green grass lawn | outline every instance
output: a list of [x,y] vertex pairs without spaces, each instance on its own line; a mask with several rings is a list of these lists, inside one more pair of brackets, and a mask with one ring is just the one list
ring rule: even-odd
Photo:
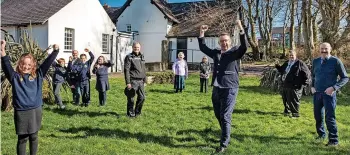
[[[111,89],[108,93],[107,107],[98,107],[98,93],[92,88],[92,105],[87,108],[79,107],[69,104],[67,110],[58,110],[56,106],[44,105],[42,128],[39,133],[39,155],[82,155],[149,154],[211,154],[219,144],[220,128],[214,114],[211,102],[211,93],[205,94],[199,93],[199,81],[198,76],[192,76],[186,82],[187,86],[185,91],[181,94],[174,94],[170,84],[154,85],[148,85],[146,89],[147,96],[142,116],[134,119],[126,118],[126,99],[123,93],[125,85],[123,79],[110,79]],[[281,114],[283,107],[280,95],[259,87],[259,79],[254,77],[241,78],[241,84],[232,120],[231,142],[226,154],[264,154],[268,155],[277,154],[350,154],[350,104],[349,91],[345,90],[343,95],[339,97],[337,108],[337,120],[340,139],[340,146],[336,148],[324,147],[325,143],[316,143],[314,139],[316,135],[311,97],[303,97],[301,107],[301,119],[292,119]],[[13,155],[16,151],[16,137],[13,120],[13,112],[2,112],[1,133],[1,140],[2,155]],[[66,100],[69,95],[64,95]],[[91,83],[94,87],[94,79]]]

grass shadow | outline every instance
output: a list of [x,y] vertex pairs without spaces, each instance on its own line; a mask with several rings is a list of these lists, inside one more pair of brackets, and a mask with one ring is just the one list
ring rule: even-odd
[[44,109],[47,111],[52,111],[50,112],[56,113],[62,115],[68,116],[70,117],[76,115],[85,115],[89,117],[97,117],[102,116],[113,115],[117,117],[118,118],[121,116],[118,113],[114,112],[95,112],[85,111],[81,111],[74,109],[75,110],[71,109],[62,109],[64,110],[56,108],[52,109],[52,108],[45,107]]
[[156,89],[149,89],[148,92],[156,93],[171,94],[175,94],[175,92],[172,88],[172,90]]
[[[131,138],[136,139],[141,143],[156,143],[164,146],[176,148],[183,147],[199,147],[203,146],[204,147],[208,145],[198,144],[175,144],[174,138],[170,136],[164,136],[166,135],[160,136],[150,134],[138,132],[139,133],[133,133],[128,131],[124,131],[120,129],[106,129],[96,128],[84,127],[80,127],[78,128],[60,129],[59,131],[64,133],[73,134],[77,134],[81,132],[85,134],[84,136],[80,135],[72,137],[70,136],[64,137],[67,138],[79,139],[86,138],[96,136],[98,136],[108,138],[117,138],[121,139],[126,140]],[[57,136],[51,133],[50,137],[61,138],[61,136]]]
[[239,91],[245,91],[255,93],[259,93],[263,95],[275,95],[279,93],[277,92],[273,92],[273,91],[263,87],[257,86],[240,86],[239,89]]
[[276,116],[280,116],[283,114],[281,113],[271,111],[265,112],[267,111],[263,111],[257,110],[253,111],[248,109],[235,109],[234,108],[233,113],[242,114],[255,113],[261,115],[267,115]]

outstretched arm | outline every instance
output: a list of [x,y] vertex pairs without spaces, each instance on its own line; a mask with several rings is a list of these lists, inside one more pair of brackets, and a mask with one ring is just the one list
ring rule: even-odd
[[93,62],[95,57],[93,53],[90,51],[88,52],[90,57],[89,62],[90,67],[91,66]]
[[205,42],[205,38],[204,35],[207,30],[208,30],[208,26],[206,25],[202,25],[200,28],[200,34],[198,38],[199,49],[205,54],[209,57],[212,58],[213,58],[215,54],[214,50],[209,48],[206,44]]
[[235,22],[239,29],[240,33],[239,32],[240,36],[240,46],[235,50],[230,52],[232,52],[233,59],[238,60],[236,59],[241,59],[246,52],[247,50],[247,45],[245,37],[244,29],[242,25],[240,20],[236,20]]
[[47,72],[52,64],[55,60],[59,52],[59,47],[56,43],[53,47],[54,49],[54,51],[50,54],[49,55],[40,66],[39,69],[39,70],[42,74],[42,76],[46,75]]
[[12,80],[15,74],[15,72],[12,66],[11,67],[10,58],[9,56],[6,56],[5,48],[6,44],[6,42],[7,41],[3,40],[1,42],[1,62],[3,67],[2,67],[6,77],[11,83],[12,81]]

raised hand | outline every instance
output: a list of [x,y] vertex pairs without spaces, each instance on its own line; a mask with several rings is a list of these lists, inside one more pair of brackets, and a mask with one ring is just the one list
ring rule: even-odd
[[73,59],[73,57],[71,55],[69,58],[69,61],[72,61]]
[[5,40],[1,40],[1,56],[6,56],[6,54],[5,50],[6,42]]
[[244,31],[241,20],[236,20],[235,22],[235,26],[236,24],[240,30],[243,31]]
[[59,50],[59,45],[55,44],[53,46],[54,51],[55,50]]
[[209,25],[202,25],[200,28],[200,32],[202,32],[203,33],[207,31],[209,27],[207,26]]
[[85,52],[89,52],[91,51],[87,48],[85,48],[84,50]]

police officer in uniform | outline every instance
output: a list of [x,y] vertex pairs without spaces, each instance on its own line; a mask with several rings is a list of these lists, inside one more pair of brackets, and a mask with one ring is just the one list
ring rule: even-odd
[[141,46],[139,42],[134,42],[132,47],[133,49],[132,53],[131,53],[125,57],[124,63],[125,63],[124,67],[124,71],[125,79],[127,87],[126,89],[129,91],[135,91],[137,95],[137,99],[135,109],[134,106],[134,95],[129,95],[134,93],[126,93],[127,97],[127,115],[130,117],[134,117],[140,115],[145,98],[145,94],[144,85],[146,79],[146,75],[145,64],[144,55],[140,53]]

